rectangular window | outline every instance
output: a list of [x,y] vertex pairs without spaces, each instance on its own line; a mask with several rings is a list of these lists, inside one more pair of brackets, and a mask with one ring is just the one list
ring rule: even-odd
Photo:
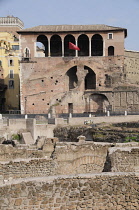
[[12,50],[19,50],[19,45],[12,45]]
[[108,33],[108,39],[113,39],[113,33]]
[[9,80],[9,89],[14,89],[14,80]]
[[9,74],[9,78],[13,79],[14,77],[14,71],[12,70],[10,70]]

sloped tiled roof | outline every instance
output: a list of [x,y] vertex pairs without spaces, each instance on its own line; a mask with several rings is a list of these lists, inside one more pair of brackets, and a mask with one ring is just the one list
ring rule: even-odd
[[100,31],[125,31],[125,37],[127,34],[127,29],[119,27],[115,27],[102,24],[98,24],[96,25],[40,25],[35,27],[29,28],[22,30],[18,31],[19,34],[26,33],[30,33],[28,32],[32,33],[41,32],[45,33],[49,32],[47,33],[54,32],[78,32],[82,31],[86,32],[89,31],[87,32]]

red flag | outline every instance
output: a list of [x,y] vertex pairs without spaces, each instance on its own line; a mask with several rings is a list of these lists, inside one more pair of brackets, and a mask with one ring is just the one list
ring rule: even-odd
[[73,44],[74,43],[69,42],[69,49],[76,50],[80,51],[80,48]]

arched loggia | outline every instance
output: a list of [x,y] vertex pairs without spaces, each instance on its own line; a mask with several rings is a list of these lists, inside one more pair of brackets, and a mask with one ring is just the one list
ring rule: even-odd
[[73,43],[74,45],[75,43],[75,37],[74,36],[69,34],[70,35],[65,36],[64,41],[64,56],[75,56],[75,50],[73,50],[69,49],[69,42]]
[[62,41],[60,36],[58,35],[53,35],[50,40],[50,53],[52,57],[57,57],[62,56]]
[[80,51],[78,51],[78,56],[89,56],[89,39],[87,35],[83,34],[79,36],[78,39],[78,46],[80,49]]
[[97,34],[93,35],[93,36],[91,40],[91,55],[94,56],[103,56],[103,39],[101,35]]
[[36,44],[36,50],[37,52],[41,52],[42,54],[43,55],[39,57],[47,57],[48,55],[48,40],[46,36],[44,35],[40,35],[37,37]]

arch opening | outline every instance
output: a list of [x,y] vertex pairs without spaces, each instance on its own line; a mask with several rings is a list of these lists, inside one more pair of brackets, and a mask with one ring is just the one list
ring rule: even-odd
[[70,35],[65,36],[64,41],[64,56],[75,56],[75,50],[73,50],[69,49],[69,42],[73,43],[74,44],[75,44],[75,40],[74,36],[69,34]]
[[78,78],[76,74],[77,72],[77,66],[75,66],[71,68],[67,71],[66,75],[69,77],[69,90],[76,88],[78,84]]
[[85,90],[90,89],[96,89],[96,75],[92,69],[86,66],[83,67],[85,68],[83,69],[88,70],[88,72],[85,78]]
[[87,35],[83,34],[79,36],[78,39],[78,46],[80,49],[80,51],[78,51],[78,56],[89,56],[89,39]]
[[90,112],[92,113],[96,113],[100,114],[107,111],[108,110],[110,105],[108,99],[105,95],[101,94],[91,94],[89,98],[90,104]]
[[97,34],[96,34],[92,36],[91,43],[91,55],[94,56],[103,56],[103,39],[101,35]]
[[36,47],[37,57],[47,57],[48,55],[48,40],[46,36],[44,35],[39,35],[37,38],[36,43]]
[[50,48],[51,56],[53,57],[57,57],[62,56],[62,41],[60,36],[58,35],[53,35],[50,40]]

